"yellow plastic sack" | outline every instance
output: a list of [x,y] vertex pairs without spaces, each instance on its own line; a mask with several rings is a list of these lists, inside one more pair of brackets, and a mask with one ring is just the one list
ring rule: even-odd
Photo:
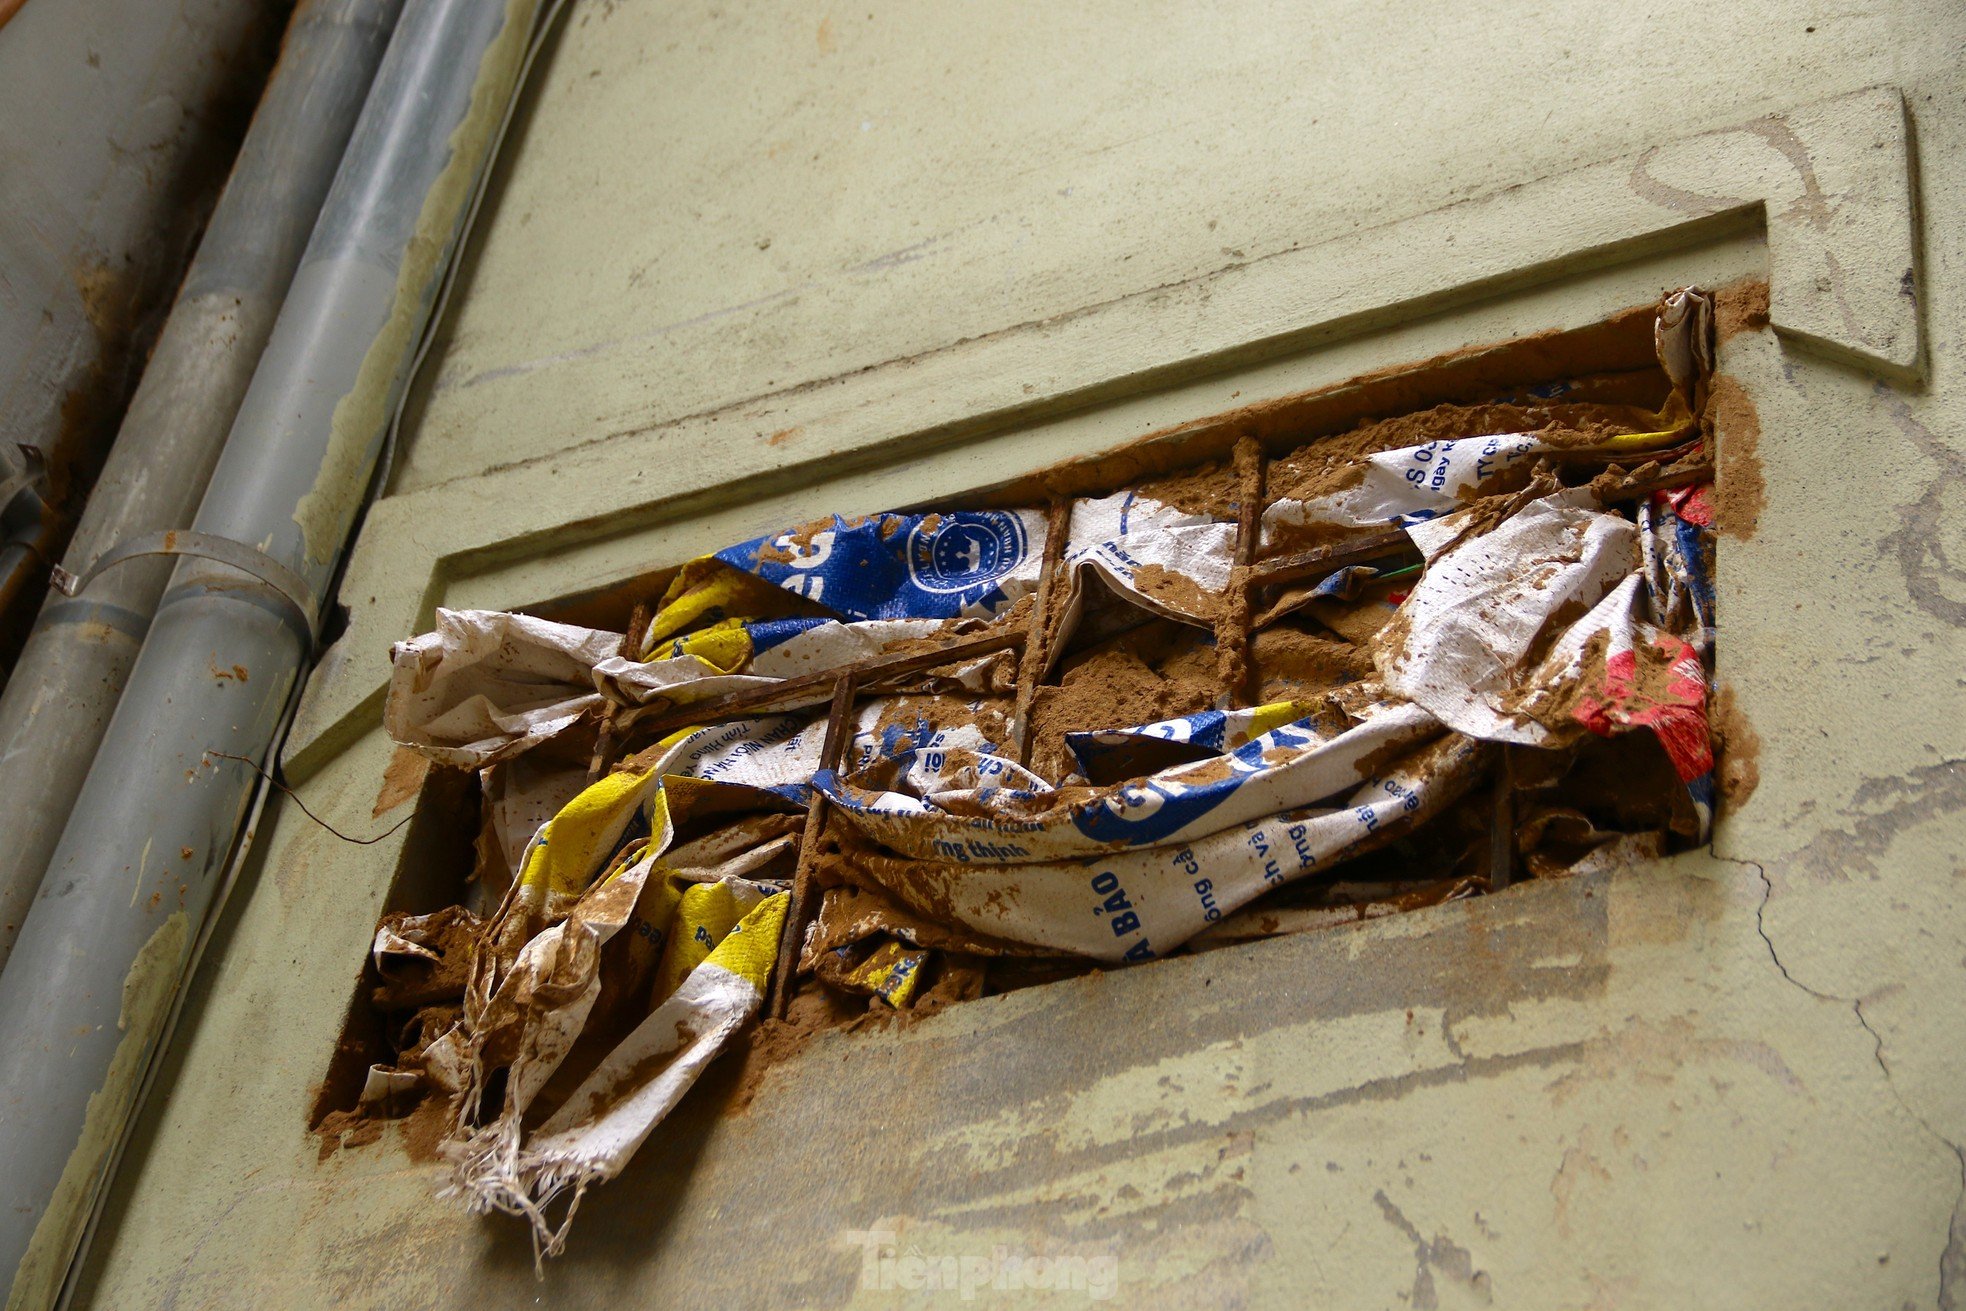
[[[782,588],[706,555],[690,562],[681,569],[663,594],[644,641],[643,659],[698,652],[668,649],[674,638],[700,628],[736,625],[792,615],[815,613],[814,607]],[[745,657],[749,655],[749,642],[745,637]]]
[[879,998],[898,1010],[905,1007],[914,995],[928,957],[927,952],[907,947],[899,941],[891,939],[878,947],[858,966],[844,976],[841,981],[844,986]]

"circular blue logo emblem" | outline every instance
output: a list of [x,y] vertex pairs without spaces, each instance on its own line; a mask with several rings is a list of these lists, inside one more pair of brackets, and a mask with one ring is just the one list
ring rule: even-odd
[[944,594],[965,592],[994,582],[1015,569],[1025,556],[1026,540],[1023,523],[1016,514],[998,511],[974,511],[925,516],[911,528],[906,549],[911,582],[922,591]]

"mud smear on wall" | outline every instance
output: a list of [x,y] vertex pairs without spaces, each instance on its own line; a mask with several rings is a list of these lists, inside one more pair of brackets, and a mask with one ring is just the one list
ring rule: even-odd
[[1247,406],[1145,435],[1111,451],[1025,475],[979,492],[978,503],[1005,506],[1041,501],[1051,495],[1089,495],[1176,474],[1198,479],[1199,505],[1219,505],[1218,474],[1193,470],[1193,465],[1227,460],[1238,436],[1252,434],[1272,455],[1386,419],[1396,419],[1443,405],[1475,406],[1516,401],[1534,403],[1537,389],[1561,382],[1577,387],[1564,400],[1656,410],[1669,389],[1655,357],[1652,333],[1655,307],[1634,306],[1596,325],[1470,347],[1417,362],[1366,373],[1338,384]]
[[1758,452],[1760,432],[1757,410],[1741,384],[1726,374],[1717,374],[1711,379],[1706,420],[1722,452],[1715,492],[1717,529],[1723,535],[1744,541],[1753,537],[1765,507],[1765,478]]
[[1717,689],[1713,705],[1712,724],[1717,745],[1717,783],[1725,809],[1737,813],[1752,796],[1759,782],[1760,739],[1739,707],[1733,686],[1723,683]]

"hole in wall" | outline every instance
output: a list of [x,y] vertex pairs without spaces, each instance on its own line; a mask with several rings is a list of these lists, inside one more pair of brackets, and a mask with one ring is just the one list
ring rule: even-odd
[[[1166,599],[1187,618],[1152,612],[1115,587],[1088,586],[1082,611],[1038,676],[1020,728],[1017,652],[995,652],[989,672],[963,680],[929,668],[883,690],[874,736],[976,725],[992,743],[1026,732],[1030,768],[1058,786],[1096,788],[1204,759],[1216,750],[1151,734],[1134,735],[1089,757],[1074,736],[1178,719],[1229,706],[1263,706],[1328,698],[1374,674],[1371,643],[1398,615],[1424,569],[1405,538],[1357,561],[1371,570],[1350,596],[1314,594],[1332,571],[1289,573],[1291,563],[1355,548],[1360,534],[1266,515],[1282,500],[1308,501],[1353,487],[1368,457],[1498,434],[1559,432],[1589,459],[1529,458],[1479,488],[1487,503],[1697,466],[1688,440],[1628,459],[1604,446],[1665,407],[1673,388],[1655,353],[1656,306],[1640,306],[1586,328],[1473,349],[1187,423],[1103,454],[1032,472],[924,507],[1025,508],[1125,492],[1201,519],[1264,524],[1243,563],[1240,649],[1225,653],[1222,622],[1197,622],[1195,613],[1219,613],[1168,581]],[[1280,934],[1320,930],[1501,891],[1515,881],[1562,877],[1615,847],[1627,858],[1693,845],[1704,826],[1673,759],[1650,732],[1577,740],[1560,750],[1513,746],[1492,751],[1426,822],[1359,846],[1315,875],[1282,883],[1178,946],[1181,953],[1240,948]],[[392,932],[456,905],[453,920],[418,925],[418,936],[385,973],[366,961],[313,1121],[331,1128],[370,1092],[374,1112],[400,1114],[419,1090],[374,1098],[374,1069],[409,1065],[461,1003],[468,927],[490,914],[514,877],[527,837],[577,789],[581,765],[597,771],[651,749],[674,724],[660,714],[633,724],[594,720],[482,775],[438,768],[425,781],[381,927]],[[947,1004],[1071,977],[1112,965],[1055,950],[987,955],[947,942],[844,933],[840,947],[821,954],[789,1005],[798,1032],[873,1016],[929,1013]],[[621,633],[677,578],[677,563],[524,609],[551,621]],[[648,1006],[614,995],[527,1119],[539,1123]],[[813,849],[820,884],[846,898],[879,891],[853,871],[892,856],[853,827],[833,825]],[[791,885],[803,806],[761,796],[744,821],[786,843],[743,875],[759,885]],[[715,848],[734,816],[706,801],[680,813],[673,846]],[[642,958],[632,976],[645,994],[664,944],[625,930],[604,950]],[[1261,514],[1244,514],[1250,448],[1260,451]],[[914,960],[904,997],[882,987],[897,958]],[[786,596],[782,618],[825,614],[825,607]],[[1027,623],[1037,601],[1011,608],[995,624]],[[827,718],[822,695],[801,712],[816,724]]]
[[[477,839],[481,829],[482,804],[480,782],[474,774],[457,770],[425,770],[415,796],[415,812],[406,828],[387,902],[389,915],[427,915],[472,899]],[[359,966],[334,1053],[309,1109],[309,1127],[318,1128],[335,1113],[355,1111],[372,1066],[395,1064],[406,1046],[405,1031],[423,1005],[442,1005],[458,996],[439,975],[442,967],[436,962],[408,962],[403,987],[388,990],[371,957],[365,957]]]

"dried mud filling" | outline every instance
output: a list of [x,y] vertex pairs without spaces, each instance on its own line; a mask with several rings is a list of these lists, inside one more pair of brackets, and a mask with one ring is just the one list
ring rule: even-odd
[[[1213,592],[1148,563],[1126,584],[1082,573],[1075,623],[1062,621],[1067,563],[1050,553],[1035,584],[988,618],[949,619],[887,640],[874,657],[891,660],[1002,632],[1025,633],[1023,644],[952,664],[859,680],[842,774],[960,730],[1052,789],[1008,812],[986,791],[936,793],[956,819],[1009,812],[1033,824],[1141,780],[1177,777],[1190,789],[1297,759],[1295,742],[1329,743],[1372,722],[1392,680],[1418,660],[1415,598],[1472,542],[1493,541],[1555,505],[1618,520],[1640,572],[1637,639],[1562,640],[1606,594],[1550,612],[1523,650],[1526,669],[1571,662],[1555,685],[1507,684],[1464,713],[1522,724],[1517,742],[1459,731],[1393,738],[1354,761],[1355,786],[1305,799],[1322,814],[1432,751],[1452,779],[1295,877],[1207,915],[1201,928],[1151,957],[1235,948],[1278,935],[1324,931],[1669,853],[1704,842],[1714,808],[1712,447],[1704,379],[1674,379],[1654,354],[1652,306],[1596,326],[1463,355],[1193,426],[967,497],[948,497],[907,532],[938,537],[914,557],[932,586],[959,596],[1006,546],[970,524],[992,513],[1119,497],[1220,534],[1235,556]],[[906,1023],[960,1002],[1130,964],[993,931],[947,895],[949,865],[894,847],[864,815],[794,789],[678,789],[669,801],[670,865],[704,886],[719,877],[810,894],[782,1016],[747,1025],[736,1047],[742,1069],[720,1085],[740,1111],[772,1065],[817,1032]],[[419,1151],[486,1118],[503,1088],[479,1088],[474,1109],[439,1111],[451,1077],[433,1068],[495,941],[528,837],[587,783],[653,758],[681,721],[664,714],[625,714],[604,699],[539,747],[472,771],[435,764],[422,784],[396,887],[311,1118],[327,1149],[373,1141],[376,1120],[409,1117]],[[674,989],[677,946],[633,917],[599,949],[600,992],[577,1039],[523,1117],[529,1129],[546,1123]],[[663,616],[686,575],[671,570],[542,610],[542,617],[622,632],[635,614]],[[1393,523],[1352,512],[1417,488],[1434,495],[1453,450],[1469,457],[1475,480]],[[661,631],[662,651],[723,652],[730,613],[711,606]],[[830,530],[820,519],[760,547],[760,569],[796,566]],[[773,612],[784,626],[861,618],[809,593]],[[835,685],[828,678],[788,708],[801,732],[823,734]],[[832,527],[898,541],[897,516],[871,516]],[[623,834],[593,883],[622,867],[645,832]],[[1426,554],[1391,529],[1436,526]],[[1752,760],[1728,759],[1717,776],[1752,779]],[[396,767],[377,807],[407,799]],[[1246,743],[1233,737],[1236,711],[1257,712]],[[568,913],[562,900],[526,928]]]

